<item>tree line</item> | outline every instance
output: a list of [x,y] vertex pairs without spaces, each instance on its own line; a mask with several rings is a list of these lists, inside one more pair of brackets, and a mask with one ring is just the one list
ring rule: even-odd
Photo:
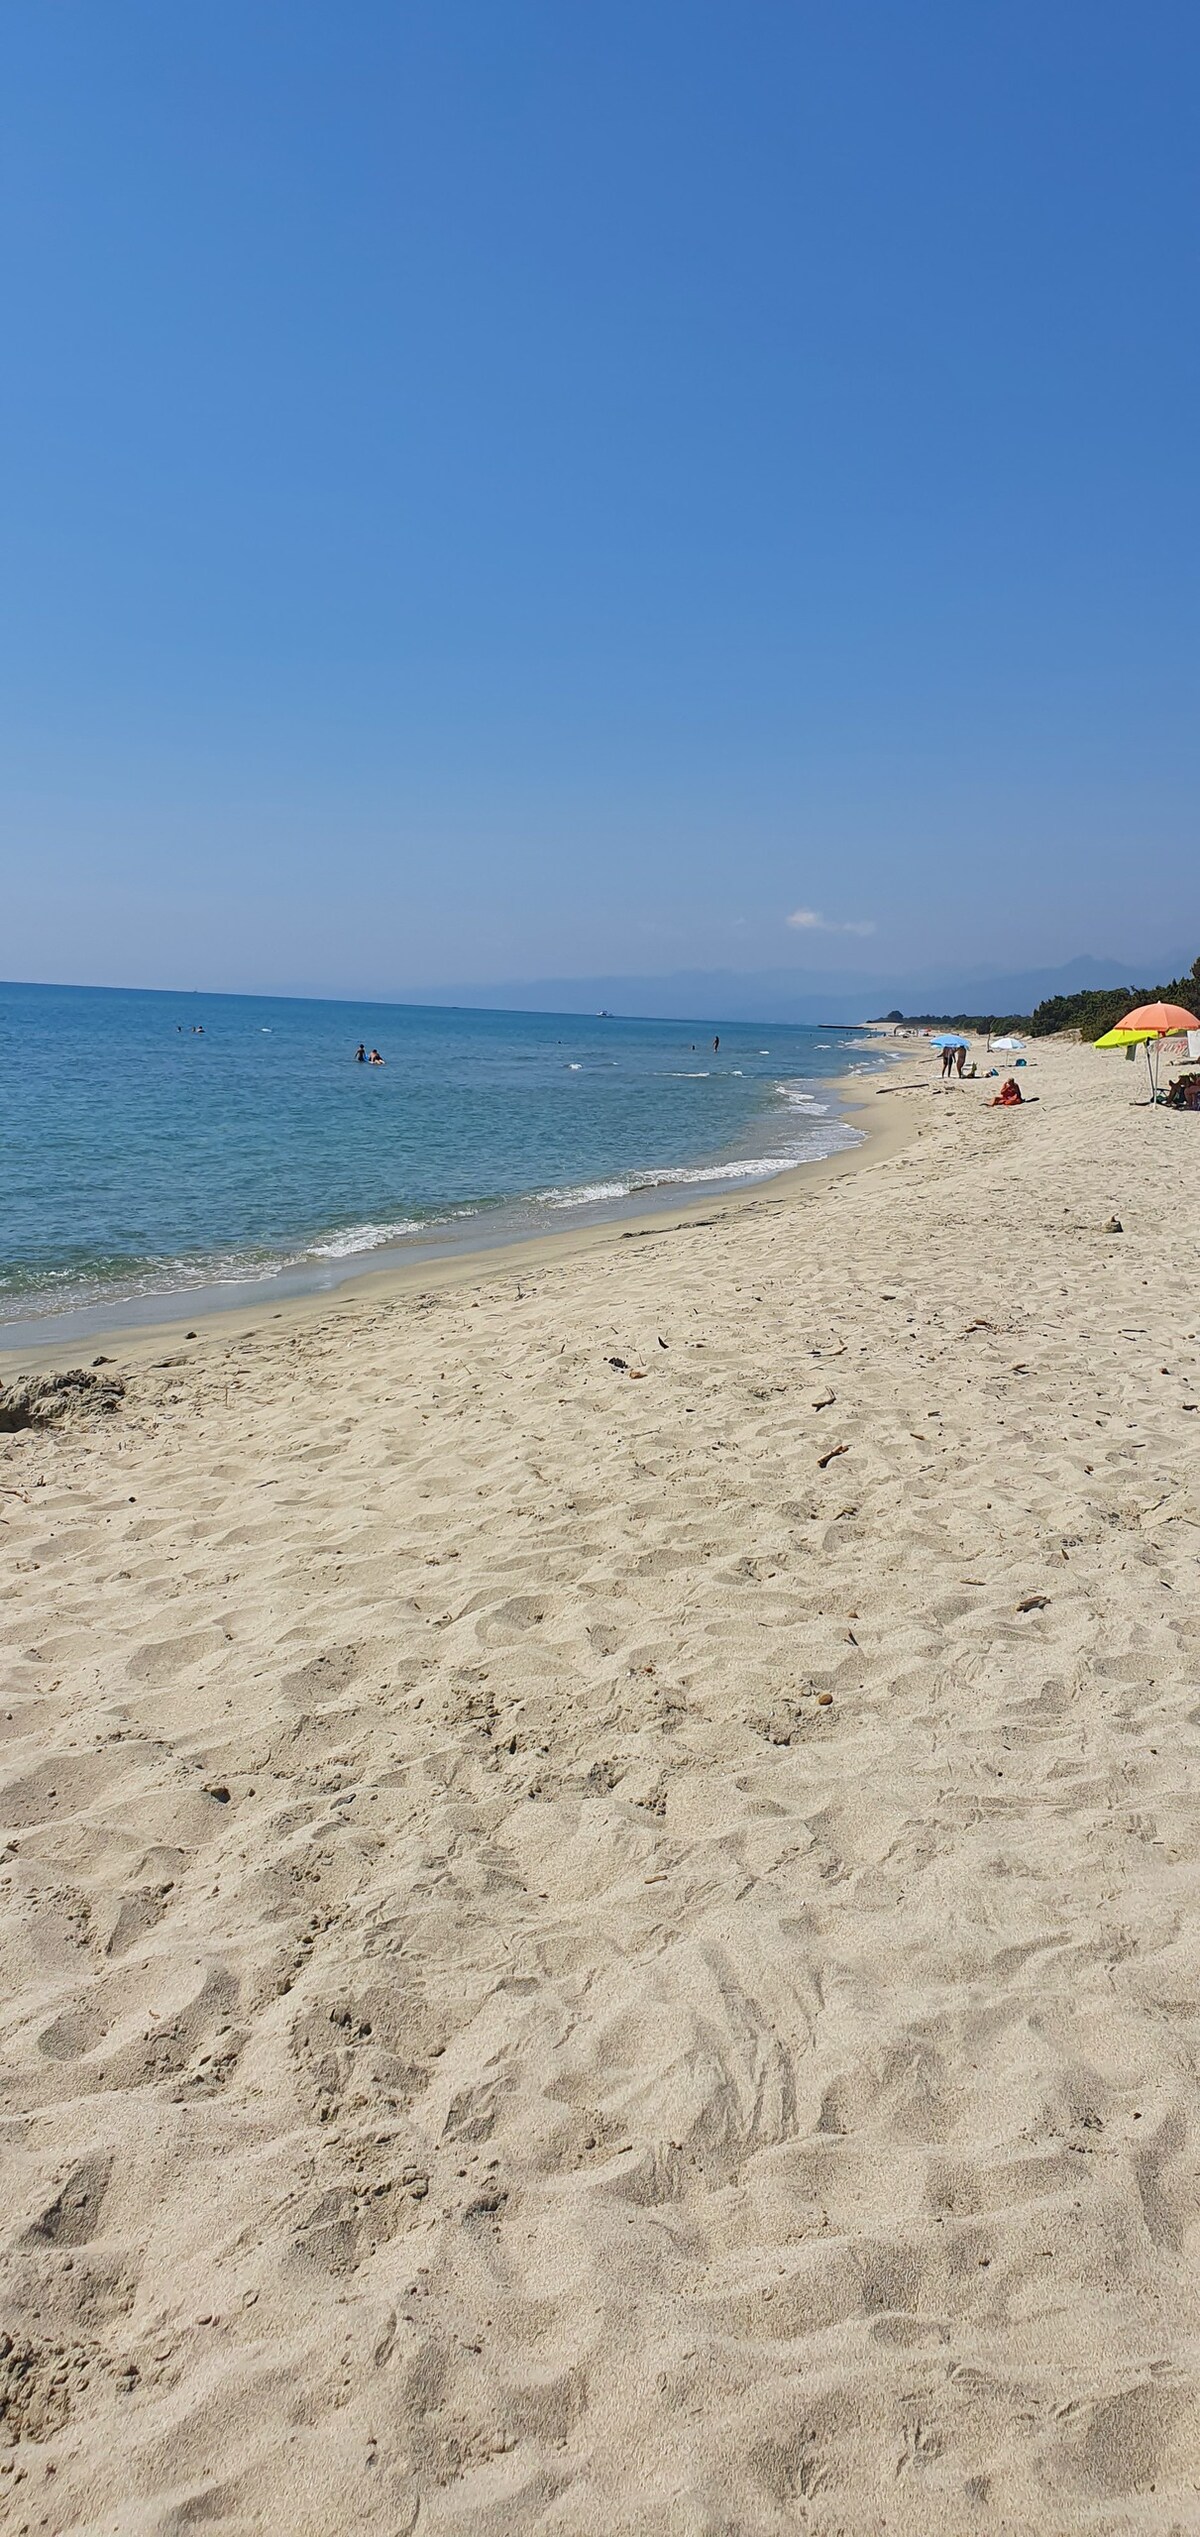
[[1187,975],[1163,984],[1148,986],[1122,986],[1105,989],[1083,990],[1075,994],[1050,998],[1037,1005],[1030,1019],[1031,1036],[1041,1036],[1075,1030],[1086,1040],[1095,1040],[1114,1027],[1129,1009],[1155,1001],[1179,1005],[1194,1012],[1200,1011],[1197,1001],[1200,990],[1200,958],[1196,959]]
[[1096,1040],[1113,1027],[1129,1009],[1158,1000],[1200,1013],[1200,956],[1186,975],[1164,984],[1149,986],[1128,985],[1083,990],[1042,1000],[1030,1014],[982,1014],[954,1013],[907,1015],[895,1010],[877,1020],[919,1027],[947,1026],[966,1031],[997,1034],[1022,1031],[1034,1037],[1077,1031],[1084,1040]]

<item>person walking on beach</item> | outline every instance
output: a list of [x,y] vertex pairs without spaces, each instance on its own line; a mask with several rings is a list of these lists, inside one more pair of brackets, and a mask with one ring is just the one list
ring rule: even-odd
[[942,1075],[944,1081],[951,1077],[953,1069],[955,1052],[952,1046],[946,1045],[942,1051]]

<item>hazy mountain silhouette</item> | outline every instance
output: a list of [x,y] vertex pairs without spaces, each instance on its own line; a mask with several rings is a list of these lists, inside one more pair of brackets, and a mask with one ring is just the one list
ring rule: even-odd
[[514,1011],[612,1014],[709,1022],[856,1022],[895,1008],[907,1013],[937,1012],[1026,1013],[1047,996],[1118,985],[1150,985],[1183,973],[1194,955],[1194,946],[1150,962],[1082,955],[1057,967],[998,974],[985,968],[937,967],[911,976],[892,970],[809,971],[793,968],[743,972],[728,970],[682,970],[655,976],[610,975],[453,985],[411,998],[427,1005],[457,1005]]

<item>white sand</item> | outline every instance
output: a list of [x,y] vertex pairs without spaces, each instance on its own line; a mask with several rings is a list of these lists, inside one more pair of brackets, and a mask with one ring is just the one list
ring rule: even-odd
[[977,1087],[895,1095],[921,1135],[891,1157],[688,1230],[615,1238],[516,1278],[498,1261],[428,1297],[371,1287],[233,1335],[109,1349],[139,1370],[115,1422],[0,1440],[4,1540],[3,2101],[0,2521],[23,2532],[383,2532],[730,2537],[732,2532],[1192,2531],[1200,2527],[1200,1817],[1200,1120],[1131,1108],[1132,1067],[1054,1048],[1026,1072],[1038,1106],[994,1115]]

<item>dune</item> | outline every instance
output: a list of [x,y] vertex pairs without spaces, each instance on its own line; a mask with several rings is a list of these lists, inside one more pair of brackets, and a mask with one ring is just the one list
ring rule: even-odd
[[1200,2121],[1195,2074],[1200,1963],[1200,1150],[1196,1120],[1133,1106],[1133,1069],[1084,1049],[1040,1046],[1023,1079],[1040,1099],[1011,1115],[908,1058],[876,1107],[905,1128],[780,1193],[509,1262],[498,1254],[414,1286],[375,1280],[288,1310],[105,1346],[126,1389],[106,1410],[0,1436],[3,1596],[0,2517],[13,2531],[513,2537],[724,2537],[757,2532],[1178,2531],[1200,2525]]

